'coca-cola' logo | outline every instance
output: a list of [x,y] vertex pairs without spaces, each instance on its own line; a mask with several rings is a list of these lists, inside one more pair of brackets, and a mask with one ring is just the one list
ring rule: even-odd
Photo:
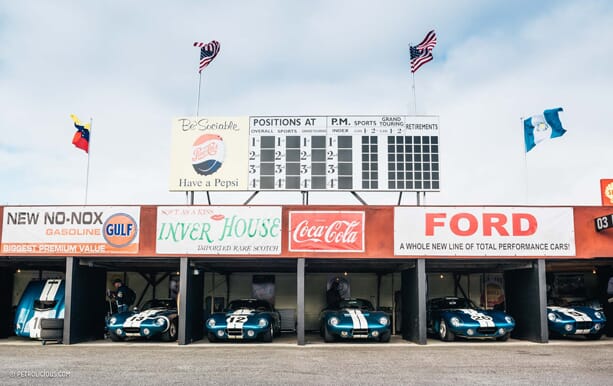
[[343,221],[341,220],[335,221],[329,225],[311,225],[309,220],[304,220],[298,224],[293,233],[293,242],[299,242],[310,241],[315,242],[338,243],[352,243],[356,241],[358,236],[358,231],[354,230],[361,224],[357,221]]
[[364,251],[364,244],[363,240],[364,228],[364,212],[290,212],[290,251],[343,251],[347,252]]

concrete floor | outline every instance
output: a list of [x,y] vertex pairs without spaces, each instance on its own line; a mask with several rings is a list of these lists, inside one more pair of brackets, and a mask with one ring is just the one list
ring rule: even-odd
[[38,342],[16,338],[0,340],[0,384],[135,384],[149,385],[154,384],[301,384],[404,384],[510,384],[514,385],[551,384],[609,385],[613,377],[613,338],[604,338],[598,341],[572,340],[553,340],[548,345],[516,340],[506,342],[478,341],[441,342],[437,340],[429,340],[427,345],[417,345],[395,337],[387,344],[365,342],[325,344],[309,333],[306,346],[296,346],[295,336],[287,335],[270,344],[252,343],[209,343],[205,340],[181,347],[174,343],[150,342],[129,342],[115,343],[104,340],[73,345],[51,344],[43,346]]

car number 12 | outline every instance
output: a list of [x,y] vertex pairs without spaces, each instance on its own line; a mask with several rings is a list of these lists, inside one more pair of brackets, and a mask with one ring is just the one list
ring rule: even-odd
[[247,317],[245,316],[240,315],[238,316],[230,316],[227,320],[228,323],[243,323],[247,321]]

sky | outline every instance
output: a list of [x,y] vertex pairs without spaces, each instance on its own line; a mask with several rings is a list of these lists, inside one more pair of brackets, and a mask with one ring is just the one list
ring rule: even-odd
[[[109,1],[95,2],[25,0],[0,2],[0,205],[165,205],[186,203],[186,193],[169,191],[171,124],[174,117],[195,116],[197,107],[199,50],[191,45],[196,41],[220,41],[220,54],[202,73],[199,116],[300,115],[386,115],[423,114],[440,116],[441,190],[421,197],[421,205],[601,205],[599,179],[613,178],[613,73],[613,2],[606,0],[504,1],[500,0],[354,1],[279,1],[268,0],[204,1],[190,0]],[[567,134],[525,152],[522,118],[556,107],[563,107],[560,117]],[[433,51],[434,59],[415,72],[415,101],[409,62],[409,44],[416,44],[433,28],[439,41]],[[69,114],[93,123],[90,158],[70,143],[75,130]],[[360,205],[356,198],[346,192],[310,192],[309,204]],[[256,195],[251,204],[301,204],[300,192],[269,192]],[[211,204],[243,204],[252,194],[248,192],[210,192]],[[397,205],[399,193],[357,193],[370,205]],[[402,205],[416,205],[416,193],[402,195]],[[207,204],[206,193],[196,192],[195,204]]]

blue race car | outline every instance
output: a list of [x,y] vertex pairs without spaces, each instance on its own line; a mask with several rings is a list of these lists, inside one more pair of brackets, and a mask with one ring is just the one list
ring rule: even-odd
[[437,334],[444,341],[453,341],[456,336],[468,338],[494,338],[501,341],[508,340],[510,333],[515,327],[515,322],[513,318],[502,311],[496,310],[487,310],[478,308],[473,302],[467,299],[455,297],[444,297],[432,299],[427,302],[427,329],[430,334]]
[[165,341],[175,341],[178,336],[178,322],[177,305],[175,299],[151,299],[143,304],[140,310],[125,311],[116,313],[110,316],[106,322],[106,326],[110,339],[114,341],[120,341],[130,338],[151,338],[158,337]]
[[232,300],[224,312],[213,313],[207,320],[205,324],[208,332],[207,336],[210,342],[223,341],[250,340],[260,340],[264,342],[272,342],[274,336],[280,335],[280,317],[278,312],[274,310],[273,306],[265,300],[249,299]]
[[19,336],[45,340],[50,338],[49,333],[53,334],[55,338],[60,338],[62,334],[65,305],[64,301],[65,297],[65,282],[61,279],[50,279],[48,280],[36,280],[29,283],[23,293],[16,309],[14,323],[14,330],[16,335]]
[[381,311],[376,311],[370,301],[363,299],[346,299],[341,300],[337,309],[327,309],[323,310],[320,316],[320,333],[325,342],[330,342],[340,339],[374,339],[384,342],[389,342],[391,334],[390,316],[385,312]]
[[584,306],[560,307],[562,306],[547,306],[548,329],[551,337],[562,336],[583,335],[587,339],[595,340],[600,339],[603,334],[606,321],[605,315],[601,310],[590,307]]

